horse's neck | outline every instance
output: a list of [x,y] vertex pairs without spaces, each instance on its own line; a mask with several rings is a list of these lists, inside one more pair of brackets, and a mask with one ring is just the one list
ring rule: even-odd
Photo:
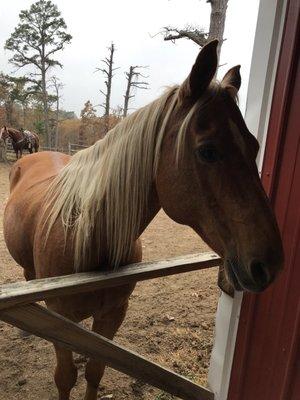
[[8,129],[8,132],[12,140],[16,142],[22,139],[25,136],[22,133],[16,130],[12,129]]
[[141,221],[139,231],[139,235],[137,236],[140,236],[151,222],[157,214],[161,208],[161,207],[155,186],[153,183],[152,186],[149,192],[146,208],[143,212],[143,217]]

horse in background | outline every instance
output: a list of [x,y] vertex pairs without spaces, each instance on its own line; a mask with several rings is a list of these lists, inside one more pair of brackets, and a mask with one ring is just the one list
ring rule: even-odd
[[3,126],[0,132],[0,139],[2,139],[6,142],[7,139],[10,138],[12,143],[13,148],[16,154],[17,159],[22,157],[23,150],[26,149],[31,153],[33,153],[33,148],[37,153],[39,148],[39,138],[36,133],[21,129],[19,130],[9,127]]

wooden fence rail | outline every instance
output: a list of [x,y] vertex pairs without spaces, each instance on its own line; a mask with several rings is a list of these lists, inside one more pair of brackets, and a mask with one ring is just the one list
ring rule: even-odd
[[[61,147],[57,148],[53,147],[52,148],[44,146],[39,146],[39,151],[57,151],[71,155],[73,155],[79,151],[85,148],[90,147],[88,146],[79,144],[71,143],[69,142],[67,147]],[[4,151],[6,155],[7,161],[15,161],[16,159],[15,151],[14,151],[11,143],[9,142],[6,147]],[[23,156],[29,154],[28,150],[26,148],[23,152]],[[0,162],[2,158],[3,160],[4,162],[4,157],[0,155]]]
[[0,285],[0,310],[5,308],[24,303],[30,303],[52,297],[90,291],[107,287],[112,287],[144,280],[193,271],[216,266],[220,264],[220,259],[216,253],[210,252],[180,257],[162,261],[138,263],[120,268],[116,271],[103,273],[104,272],[93,272],[81,273],[43,279],[38,279],[26,282],[22,282]]
[[100,335],[88,330],[73,322],[37,304],[27,304],[55,296],[91,291],[106,287],[117,286],[133,282],[218,266],[221,260],[214,252],[208,252],[163,261],[134,264],[120,268],[118,271],[104,273],[96,272],[90,272],[10,284],[0,286],[0,319],[29,332],[92,358],[101,360],[113,368],[143,381],[180,398],[186,400],[213,400],[214,396],[212,392],[175,373],[152,362],[131,351],[124,348]]
[[103,361],[109,366],[117,370],[154,386],[178,397],[185,400],[213,400],[214,396],[209,390],[195,384],[189,380],[150,361],[139,355],[116,344],[112,341],[92,332],[69,320],[36,304],[20,306],[5,310],[0,312],[1,319],[21,329],[25,330],[50,341],[61,345],[86,356]]

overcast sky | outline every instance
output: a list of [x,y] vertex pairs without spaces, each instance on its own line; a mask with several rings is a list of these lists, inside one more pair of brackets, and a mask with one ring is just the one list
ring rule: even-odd
[[[116,46],[115,66],[120,68],[116,71],[112,91],[112,108],[122,104],[126,84],[124,72],[132,65],[148,65],[150,90],[139,90],[131,106],[138,108],[160,95],[165,86],[182,82],[188,74],[198,52],[197,46],[189,40],[181,39],[174,44],[163,41],[162,35],[151,37],[167,25],[183,27],[187,24],[197,25],[207,30],[209,25],[210,5],[204,0],[88,0],[81,1],[56,0],[57,5],[68,26],[68,32],[73,36],[72,43],[56,56],[65,68],[55,68],[50,72],[60,78],[64,85],[62,106],[67,110],[75,111],[78,116],[84,104],[89,99],[95,106],[104,100],[98,89],[104,90],[104,78],[101,73],[95,73],[95,68],[100,65],[100,60],[106,56],[108,47],[113,40]],[[241,63],[243,84],[241,91],[241,106],[244,107],[259,0],[244,1],[238,0],[229,0],[224,38],[227,38],[222,47],[221,62],[227,65],[220,68],[219,74],[223,76],[227,69]],[[19,20],[18,15],[20,10],[29,8],[33,1],[29,0],[11,0],[3,3],[0,12],[0,70],[10,74],[14,69],[8,62],[11,53],[3,49],[5,41],[13,31]],[[97,111],[100,116],[103,110],[98,107]]]

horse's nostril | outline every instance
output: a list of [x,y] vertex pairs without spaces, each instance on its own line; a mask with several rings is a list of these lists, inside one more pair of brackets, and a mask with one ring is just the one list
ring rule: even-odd
[[264,263],[257,261],[252,261],[250,266],[252,278],[256,284],[263,286],[265,286],[269,283],[270,277],[266,267]]

